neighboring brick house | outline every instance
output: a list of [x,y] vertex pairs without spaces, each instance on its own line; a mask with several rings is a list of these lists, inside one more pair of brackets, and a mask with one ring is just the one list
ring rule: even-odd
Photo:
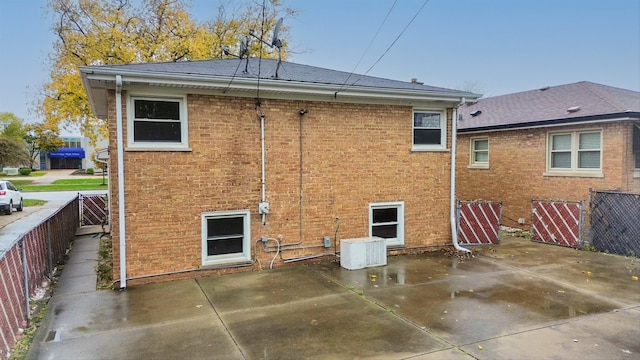
[[[531,199],[548,200],[588,201],[590,188],[597,190],[619,190],[640,193],[640,93],[589,82],[569,84],[481,99],[476,102],[459,107],[456,163],[457,167],[457,198],[463,200],[480,200],[503,201],[503,224],[516,227],[529,226],[531,219]],[[525,219],[526,224],[518,224],[518,219]]]
[[110,194],[115,277],[124,288],[127,280],[147,281],[154,276],[189,277],[241,268],[254,269],[331,254],[340,247],[334,240],[375,236],[386,237],[389,251],[423,251],[435,246],[451,245],[450,216],[451,122],[461,101],[477,99],[477,94],[354,74],[285,62],[251,58],[245,73],[245,60],[236,59],[81,67],[81,75],[95,116],[108,119],[110,140]]

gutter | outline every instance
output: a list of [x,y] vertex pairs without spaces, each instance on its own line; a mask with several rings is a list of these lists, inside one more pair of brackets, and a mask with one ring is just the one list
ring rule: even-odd
[[124,154],[123,135],[122,93],[122,85],[123,83],[121,75],[115,75],[116,93],[116,98],[115,96],[116,106],[117,160],[118,194],[118,207],[119,239],[120,279],[120,289],[126,289],[126,235],[124,185],[124,162],[123,158]]
[[[114,75],[126,75],[128,83],[132,85],[138,84],[148,86],[179,87],[189,87],[197,89],[217,89],[221,91],[247,91],[255,95],[256,82],[260,81],[260,90],[268,93],[323,96],[336,100],[336,91],[340,91],[338,98],[344,101],[356,99],[363,99],[383,101],[449,101],[454,102],[467,95],[471,97],[478,95],[472,93],[431,90],[392,88],[379,88],[353,85],[347,90],[340,90],[341,84],[331,84],[311,82],[304,82],[295,80],[244,78],[215,75],[168,73],[160,73],[145,71],[135,71],[120,69],[98,69],[91,67],[80,67],[81,71],[88,80],[96,80],[111,81]],[[234,84],[230,89],[229,83]]]
[[596,123],[622,121],[631,121],[640,119],[640,112],[630,111],[625,112],[611,113],[569,118],[555,119],[534,121],[525,123],[505,124],[488,126],[464,128],[459,130],[460,133],[469,134],[493,131],[505,131],[529,129],[544,128],[571,125],[595,124]]
[[453,108],[452,115],[452,131],[451,158],[450,201],[450,222],[453,246],[457,251],[461,251],[465,253],[473,253],[469,250],[460,246],[458,240],[457,221],[455,201],[456,181],[456,149],[457,145],[456,141],[457,133],[457,111],[459,107],[466,103],[464,96],[461,100],[460,104]]

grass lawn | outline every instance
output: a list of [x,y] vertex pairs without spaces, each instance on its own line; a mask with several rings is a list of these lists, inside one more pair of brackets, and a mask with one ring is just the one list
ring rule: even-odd
[[95,179],[91,178],[89,179],[63,179],[54,181],[52,184],[40,185],[31,185],[32,180],[26,180],[30,182],[17,185],[20,183],[14,182],[15,186],[21,187],[23,192],[61,191],[73,191],[96,190],[107,190],[108,188],[106,179],[104,185],[102,178],[97,178]]
[[43,205],[48,202],[44,200],[30,199],[23,199],[23,206],[28,207],[35,206],[39,206]]
[[20,188],[26,185],[32,184],[31,183],[35,180],[19,179],[7,179],[12,182],[15,186]]
[[[68,179],[62,179],[54,181],[52,184],[41,184],[33,185],[34,179],[30,179],[30,176],[12,176],[9,178],[4,178],[11,181],[16,187],[21,188],[23,192],[63,191],[73,191],[96,190],[108,190],[107,182],[109,181],[100,177],[92,178]],[[44,172],[39,172],[40,174],[44,175]],[[32,173],[31,176],[32,176],[37,173]]]

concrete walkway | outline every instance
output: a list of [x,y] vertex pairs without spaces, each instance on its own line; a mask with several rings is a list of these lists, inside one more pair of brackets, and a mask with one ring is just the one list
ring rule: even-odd
[[46,172],[43,176],[31,177],[33,180],[32,185],[41,185],[50,184],[57,180],[66,179],[71,179],[96,178],[101,178],[101,174],[95,175],[89,175],[85,174],[79,175],[73,175],[78,169],[65,169],[61,170],[46,170]]
[[48,310],[48,315],[31,348],[28,359],[440,359],[640,359],[640,280],[640,259],[587,252],[530,242],[520,238],[508,238],[501,245],[481,249],[474,259],[451,258],[439,253],[411,256],[389,257],[387,266],[350,271],[333,262],[310,265],[296,265],[278,269],[136,286],[123,291],[95,291],[95,269],[98,238],[86,235],[77,237]]

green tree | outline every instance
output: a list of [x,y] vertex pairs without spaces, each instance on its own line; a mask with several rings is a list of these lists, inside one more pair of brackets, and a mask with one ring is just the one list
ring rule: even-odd
[[24,166],[30,166],[30,158],[24,147],[19,140],[2,135],[0,135],[0,164],[2,167],[11,166],[19,167]]
[[25,149],[30,159],[30,163],[34,163],[38,158],[41,151],[48,153],[56,150],[65,145],[64,141],[60,139],[58,130],[50,125],[45,123],[38,123],[34,124],[30,124],[25,127],[26,134],[25,134],[24,139]]
[[[217,18],[200,23],[196,22],[188,12],[188,0],[49,0],[48,7],[55,20],[54,31],[57,37],[51,57],[50,81],[44,86],[44,95],[39,102],[38,111],[47,124],[57,128],[61,125],[79,126],[81,132],[94,143],[100,137],[106,137],[107,131],[105,120],[95,118],[91,112],[85,91],[81,83],[78,66],[151,62],[197,60],[223,57],[223,47],[228,46],[235,50],[241,39],[249,34],[249,29],[254,29],[259,33],[270,34],[279,17],[295,15],[291,9],[283,8],[279,0],[267,0],[265,9],[247,0],[228,16],[226,4],[219,5]],[[251,54],[274,58],[278,56],[276,49],[261,45],[254,39],[250,44]],[[286,35],[287,27],[280,29],[280,39]],[[283,44],[283,58],[286,58],[286,40]]]
[[0,134],[6,137],[11,138],[16,140],[20,140],[24,138],[26,132],[24,127],[23,120],[17,117],[14,113],[4,112],[0,114]]

